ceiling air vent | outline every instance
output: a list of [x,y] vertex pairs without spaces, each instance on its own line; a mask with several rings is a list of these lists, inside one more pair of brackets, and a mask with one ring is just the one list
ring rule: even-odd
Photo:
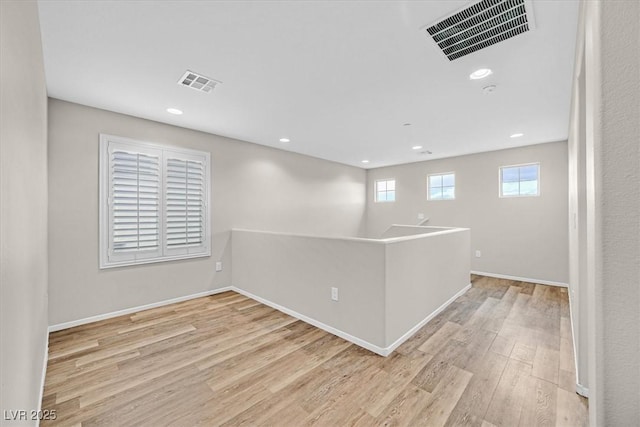
[[531,6],[528,0],[484,0],[451,15],[430,26],[426,27],[426,31],[446,56],[451,61],[508,39],[517,35],[528,31],[533,28],[533,21],[531,11]]
[[203,92],[208,93],[212,92],[215,86],[221,82],[214,80],[194,72],[187,70],[181,78],[179,79],[178,84],[184,86]]

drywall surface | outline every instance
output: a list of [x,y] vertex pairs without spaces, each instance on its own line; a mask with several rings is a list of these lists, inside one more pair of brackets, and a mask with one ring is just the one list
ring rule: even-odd
[[587,256],[587,219],[586,196],[587,173],[586,166],[587,153],[586,134],[586,98],[585,87],[586,83],[584,45],[584,8],[582,8],[580,21],[572,95],[572,108],[568,146],[569,210],[568,222],[569,226],[569,287],[573,338],[576,363],[576,380],[583,392],[589,388],[588,373],[588,327],[587,286],[588,268],[586,260]]
[[417,226],[392,225],[379,236],[369,236],[372,238],[378,238],[383,239],[399,237],[416,235],[421,234],[426,234],[444,231],[451,229],[447,227]]
[[[481,258],[472,257],[471,270],[562,283],[568,283],[568,235],[567,142],[555,142],[477,154],[369,170],[367,181],[367,234],[373,236],[379,235],[392,224],[419,224],[418,214],[422,213],[431,220],[425,225],[471,228],[471,252],[481,251]],[[499,166],[540,162],[540,197],[499,198]],[[427,201],[427,176],[432,173],[456,172],[456,200]],[[387,178],[396,178],[396,201],[392,203],[374,203],[374,181]]]
[[[347,240],[234,230],[232,248],[234,264],[233,283],[236,287],[380,347],[385,347],[385,245],[377,242],[365,242]],[[331,287],[338,287],[338,302],[331,299]]]
[[[2,94],[0,112],[0,264],[1,357],[0,424],[5,425],[36,425],[29,412],[39,407],[47,337],[47,102],[37,4],[29,1],[0,1],[0,90]],[[11,422],[11,411],[26,410],[29,421]]]
[[[404,236],[387,240],[357,240],[346,238],[331,238],[234,229],[232,233],[233,285],[241,290],[294,312],[300,317],[308,318],[355,338],[350,340],[385,355],[392,345],[437,310],[469,284],[469,229],[448,230],[437,233]],[[332,288],[338,288],[338,300],[332,300]]]
[[[192,294],[231,285],[231,264],[230,231],[232,227],[330,235],[360,235],[365,208],[366,172],[360,169],[262,146],[57,100],[49,99],[49,174],[50,324],[57,324]],[[100,132],[140,140],[211,152],[212,257],[99,270],[98,265],[98,143]],[[223,261],[223,272],[215,272],[215,261]]]
[[601,283],[602,331],[598,344],[602,346],[602,389],[599,393],[603,406],[603,425],[634,425],[640,418],[640,248],[640,54],[640,3],[636,1],[601,2],[600,56],[601,88],[601,131],[599,145],[601,172],[601,191],[595,195],[601,212],[602,271]]
[[385,261],[385,324],[386,346],[390,346],[412,328],[430,315],[469,284],[470,258],[470,230],[463,229],[443,234],[429,234],[422,238],[386,244]]

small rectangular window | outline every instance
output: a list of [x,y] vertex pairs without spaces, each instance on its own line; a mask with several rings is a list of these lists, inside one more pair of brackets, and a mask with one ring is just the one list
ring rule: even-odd
[[539,196],[539,163],[500,167],[499,173],[500,183],[500,197],[522,197]]
[[100,268],[105,268],[204,256],[210,256],[210,221],[209,202],[210,158],[209,153],[159,145],[107,135],[100,135]]
[[375,183],[375,202],[394,202],[396,189],[395,188],[395,180],[391,179],[384,180],[377,180]]
[[455,173],[442,173],[440,174],[432,174],[428,176],[428,200],[451,200],[455,199]]

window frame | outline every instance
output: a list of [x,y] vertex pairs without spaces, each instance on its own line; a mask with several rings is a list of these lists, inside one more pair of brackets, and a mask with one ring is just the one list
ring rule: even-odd
[[[499,198],[512,198],[535,197],[541,197],[541,171],[540,162],[531,162],[529,163],[516,164],[510,165],[500,166],[498,169],[498,194]],[[504,195],[503,191],[502,170],[506,168],[518,168],[525,167],[528,166],[537,166],[537,190],[536,194],[524,194],[510,195]],[[520,188],[521,179],[518,182]]]
[[[211,237],[212,233],[211,216],[211,194],[212,190],[211,179],[212,169],[210,152],[189,149],[173,145],[144,141],[101,133],[99,139],[99,213],[98,217],[99,225],[99,268],[104,269],[204,257],[211,257]],[[159,152],[160,175],[159,196],[159,255],[132,259],[111,255],[112,231],[110,201],[111,196],[110,187],[111,183],[110,166],[110,143],[114,144],[120,148],[128,147],[141,153],[148,152]],[[203,241],[201,245],[191,247],[184,253],[177,253],[166,246],[167,225],[166,218],[167,206],[167,197],[166,188],[167,178],[166,153],[187,158],[195,158],[202,159],[205,171],[204,176],[204,200]],[[202,250],[193,250],[200,247]]]
[[[396,184],[396,179],[394,178],[385,178],[383,179],[376,179],[374,182],[374,203],[394,203],[397,199],[396,195],[397,191]],[[381,182],[388,182],[393,180],[394,184],[394,190],[392,190],[394,193],[394,200],[378,200],[378,183]],[[389,192],[389,190],[385,190],[385,194]]]
[[[456,200],[456,174],[454,170],[449,172],[435,173],[427,175],[427,201],[451,201]],[[435,198],[435,199],[431,197],[431,187],[430,182],[431,182],[430,178],[433,176],[440,176],[442,177],[446,175],[454,175],[454,184],[453,188],[454,190],[454,194],[453,198]],[[442,184],[439,188],[441,189],[441,193],[443,194],[442,189],[446,188]]]

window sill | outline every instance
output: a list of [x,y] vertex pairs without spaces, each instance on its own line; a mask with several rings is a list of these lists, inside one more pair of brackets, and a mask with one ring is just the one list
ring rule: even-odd
[[211,251],[209,250],[205,253],[201,253],[186,255],[180,255],[147,259],[134,261],[110,262],[106,263],[101,260],[99,270],[121,267],[133,266],[140,265],[158,263],[181,260],[189,259],[211,257]]

